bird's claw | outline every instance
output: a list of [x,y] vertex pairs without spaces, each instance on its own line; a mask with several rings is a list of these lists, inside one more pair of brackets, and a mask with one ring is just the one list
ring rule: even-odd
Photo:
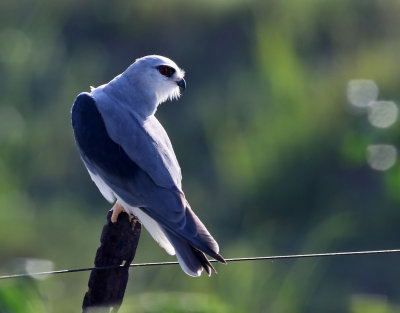
[[116,223],[119,215],[120,213],[125,212],[124,208],[118,203],[115,203],[111,210],[112,212],[111,221],[112,223]]

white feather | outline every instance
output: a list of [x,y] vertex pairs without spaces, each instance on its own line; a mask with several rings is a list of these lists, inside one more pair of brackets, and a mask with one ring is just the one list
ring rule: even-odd
[[145,213],[139,208],[130,206],[125,202],[117,196],[118,200],[117,200],[124,208],[127,213],[137,216],[140,221],[150,234],[153,238],[161,247],[165,249],[167,253],[171,255],[175,255],[175,249],[167,238],[159,224],[155,220]]
[[111,189],[101,178],[101,177],[93,173],[89,170],[88,171],[92,180],[96,185],[99,190],[103,196],[108,202],[113,203],[115,202],[116,198],[113,191]]
[[165,235],[161,227],[156,221],[146,214],[139,208],[130,206],[114,193],[110,187],[105,183],[101,177],[95,174],[88,170],[91,178],[103,196],[108,202],[113,203],[118,197],[118,201],[123,207],[128,214],[132,214],[138,217],[140,221],[143,225],[148,231],[153,238],[161,247],[165,249],[167,253],[171,255],[175,255],[175,250]]

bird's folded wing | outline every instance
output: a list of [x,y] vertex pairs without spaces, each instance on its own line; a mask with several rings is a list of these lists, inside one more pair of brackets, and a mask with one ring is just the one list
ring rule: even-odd
[[180,168],[168,136],[162,126],[154,116],[143,119],[136,115],[133,107],[128,106],[124,103],[110,97],[101,90],[93,92],[100,99],[93,97],[104,122],[108,134],[112,140],[123,148],[126,154],[146,172],[153,180],[157,184],[162,187],[169,188],[176,186],[181,190],[181,182],[182,178]]
[[[72,109],[72,122],[77,143],[83,160],[89,171],[98,176],[120,197],[127,203],[133,206],[140,207],[143,211],[169,230],[184,238],[203,251],[212,256],[218,253],[218,245],[201,222],[190,208],[181,190],[176,185],[173,179],[167,177],[171,171],[177,176],[178,172],[174,166],[170,156],[158,156],[156,160],[152,160],[155,156],[151,154],[147,155],[148,160],[144,157],[135,157],[139,162],[132,158],[131,154],[148,153],[159,146],[152,148],[150,143],[146,146],[144,138],[139,138],[145,131],[136,126],[134,130],[140,134],[134,134],[133,147],[129,148],[131,153],[127,153],[125,149],[127,142],[123,140],[125,145],[115,141],[114,138],[118,138],[123,134],[118,134],[113,138],[109,134],[109,129],[103,118],[105,111],[101,115],[95,101],[89,94],[81,94],[77,98]],[[164,160],[169,160],[171,168],[163,170],[162,165]],[[167,153],[165,146],[155,152]],[[121,132],[126,126],[118,127]],[[136,150],[145,146],[145,150]],[[132,119],[132,124],[137,123]],[[111,110],[110,114],[114,114]]]

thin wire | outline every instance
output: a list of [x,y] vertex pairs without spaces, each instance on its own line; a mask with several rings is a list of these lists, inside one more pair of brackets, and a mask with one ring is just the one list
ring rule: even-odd
[[[230,258],[224,260],[227,262],[254,261],[263,260],[295,259],[306,258],[330,257],[339,256],[363,255],[382,254],[387,254],[400,253],[400,249],[393,249],[389,250],[373,250],[361,251],[339,252],[324,253],[302,254],[285,255],[265,256],[252,257],[234,258]],[[79,272],[97,270],[115,269],[119,268],[126,267],[126,265],[114,265],[112,266],[92,267],[75,269],[59,270],[43,272],[29,273],[9,275],[0,276],[0,280],[5,279],[10,279],[43,275],[61,274]],[[176,265],[180,263],[176,262],[165,262],[143,263],[137,263],[129,264],[129,267],[144,267],[155,266]],[[208,260],[211,262],[217,262],[219,261],[213,260]]]

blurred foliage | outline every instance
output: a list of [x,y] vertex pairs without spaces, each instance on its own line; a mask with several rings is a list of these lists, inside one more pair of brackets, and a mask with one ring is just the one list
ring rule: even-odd
[[[368,110],[351,106],[346,97],[348,82],[354,79],[372,79],[379,88],[378,99],[400,102],[400,68],[398,64],[400,46],[400,2],[371,0],[277,1],[238,0],[194,1],[97,1],[1,0],[0,8],[0,274],[25,272],[30,259],[52,260],[56,269],[84,267],[92,264],[109,205],[103,200],[80,161],[73,139],[69,113],[74,98],[80,92],[108,81],[126,68],[135,58],[154,53],[170,57],[186,70],[188,87],[180,101],[163,104],[157,114],[170,136],[182,168],[184,189],[192,206],[220,243],[222,255],[228,257],[369,249],[399,248],[400,162],[386,171],[377,171],[368,167],[366,149],[370,144],[390,144],[399,149],[400,129],[398,122],[389,128],[375,128],[367,121]],[[315,259],[217,265],[218,275],[194,279],[187,276],[177,267],[133,269],[121,312],[350,312],[396,312],[400,306],[399,255]],[[88,280],[88,272],[53,276],[41,281],[31,279],[0,281],[0,313],[73,312],[79,311]],[[134,262],[173,260],[144,232]]]

